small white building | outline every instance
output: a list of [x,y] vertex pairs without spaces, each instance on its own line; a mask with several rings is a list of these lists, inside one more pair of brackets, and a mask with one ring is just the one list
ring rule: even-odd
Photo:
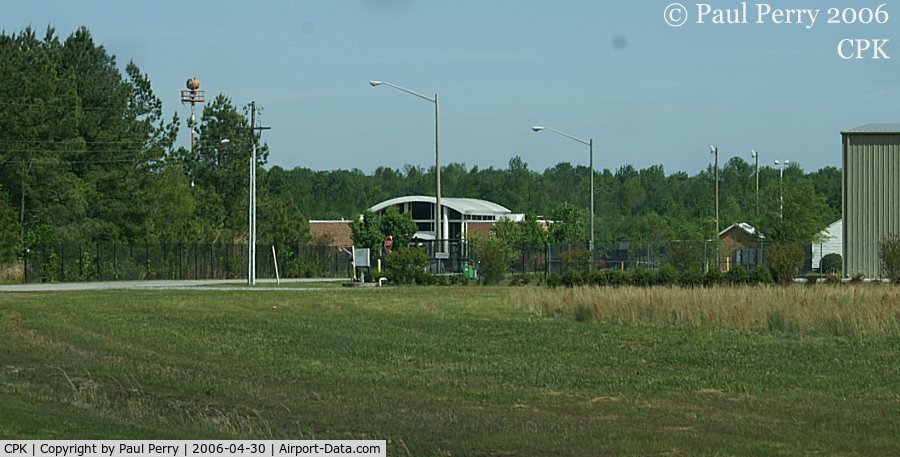
[[820,241],[811,244],[812,262],[812,270],[819,271],[821,266],[821,261],[823,257],[829,254],[836,254],[843,255],[843,219],[840,219],[830,225],[823,231],[819,235]]

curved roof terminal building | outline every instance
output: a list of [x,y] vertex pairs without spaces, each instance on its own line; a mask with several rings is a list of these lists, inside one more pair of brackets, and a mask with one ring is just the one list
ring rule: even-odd
[[[480,199],[464,198],[445,198],[441,199],[441,210],[442,232],[448,240],[465,240],[468,234],[473,232],[486,233],[494,223],[504,218],[514,221],[519,221],[523,218],[523,214],[514,214],[508,209],[495,203]],[[434,226],[436,198],[429,196],[406,196],[388,200],[372,206],[369,210],[377,214],[383,214],[388,208],[396,207],[401,214],[410,214],[417,225],[418,230],[413,239],[424,240],[434,240],[435,234]]]

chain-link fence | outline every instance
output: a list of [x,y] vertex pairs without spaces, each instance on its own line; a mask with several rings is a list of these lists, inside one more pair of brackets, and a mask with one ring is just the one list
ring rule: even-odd
[[[750,270],[759,265],[766,263],[766,251],[775,243],[759,242],[736,244],[711,241],[673,240],[654,242],[616,242],[595,244],[592,254],[587,243],[549,244],[541,248],[513,249],[509,267],[513,274],[554,273],[562,275],[571,269],[613,269],[625,271],[640,269],[655,270],[670,264],[680,271],[694,269],[704,272],[717,267],[724,272],[740,267]],[[804,249],[804,259],[801,273],[818,272],[819,266],[813,264],[813,255],[816,245],[806,245]]]
[[[246,279],[248,250],[246,245],[222,244],[101,244],[87,245],[32,246],[24,257],[25,282],[54,282],[165,279]],[[509,260],[509,272],[515,274],[563,274],[572,269],[613,269],[627,271],[640,268],[654,270],[670,264],[679,270],[696,269],[704,271],[717,267],[724,272],[740,266],[749,270],[766,262],[766,250],[775,244],[762,242],[744,243],[739,245],[710,241],[675,240],[659,242],[617,242],[596,244],[592,254],[586,243],[549,244],[539,248],[512,248]],[[312,245],[297,245],[277,248],[278,271],[282,277],[299,277],[344,278],[352,276],[349,254],[335,247]],[[430,271],[437,274],[461,274],[467,265],[478,266],[468,244],[459,240],[421,242],[417,244],[432,260]],[[275,263],[272,247],[259,245],[256,260],[258,278],[275,278]],[[814,245],[804,248],[805,259],[800,273],[818,272],[818,267],[813,265]],[[381,254],[373,253],[373,267]]]
[[[30,248],[24,255],[24,282],[59,282],[92,281],[172,279],[245,279],[248,275],[248,246],[235,244],[100,244],[75,246],[68,244],[51,246],[43,245]],[[281,277],[350,277],[350,258],[338,249],[326,246],[304,245],[280,247],[273,252],[272,246],[259,245],[256,251],[256,274],[258,278],[275,278],[275,257],[278,262],[278,271]]]

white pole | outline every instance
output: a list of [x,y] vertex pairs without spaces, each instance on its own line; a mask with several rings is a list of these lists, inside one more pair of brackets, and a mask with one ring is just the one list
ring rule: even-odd
[[273,261],[275,269],[276,279],[276,283],[280,285],[280,279],[277,260],[275,245],[272,245],[271,248],[272,249]]
[[251,101],[251,124],[250,128],[252,149],[250,161],[250,184],[249,211],[248,268],[248,285],[255,285],[256,281],[256,270],[255,266],[256,246],[256,157],[255,126],[255,120],[256,108],[255,101]]
[[251,284],[255,285],[256,281],[256,256],[257,230],[257,203],[256,168],[256,164],[257,158],[255,140],[253,141],[252,160],[252,214],[251,243],[252,254],[251,263]]
[[352,275],[352,281],[355,282],[357,278],[356,273],[356,262],[355,245],[351,246],[351,253]]
[[594,176],[593,143],[593,138],[589,139],[590,167],[590,203],[591,207],[590,216],[590,227],[589,248],[590,254],[589,258],[590,262],[590,270],[592,271],[594,267],[594,206]]
[[443,248],[443,240],[446,236],[442,229],[442,219],[441,188],[441,173],[440,150],[439,115],[439,103],[438,94],[435,94],[433,101],[435,106],[435,146],[436,168],[436,214],[437,214],[435,231],[436,237],[436,241],[438,241],[440,246],[435,245],[435,252],[444,252],[447,250]]

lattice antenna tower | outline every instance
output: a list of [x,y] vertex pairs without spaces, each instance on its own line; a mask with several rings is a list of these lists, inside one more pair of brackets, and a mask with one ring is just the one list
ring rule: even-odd
[[205,103],[205,91],[200,89],[200,80],[196,77],[192,77],[187,80],[186,85],[187,89],[181,91],[181,103],[186,106],[190,103],[191,115],[190,119],[191,141],[191,155],[193,156],[196,143],[196,129],[195,131],[196,121],[195,112],[197,104]]

